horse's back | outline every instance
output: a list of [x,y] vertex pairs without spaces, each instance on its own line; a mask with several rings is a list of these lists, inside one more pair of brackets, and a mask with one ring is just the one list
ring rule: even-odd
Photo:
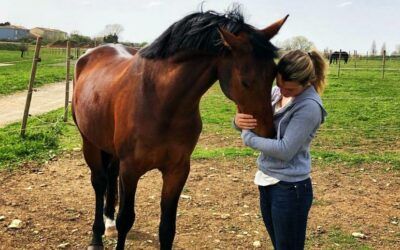
[[80,57],[76,63],[75,68],[75,81],[77,81],[80,75],[83,70],[88,68],[89,62],[93,68],[93,63],[101,64],[108,60],[128,61],[126,59],[132,59],[137,52],[137,50],[131,47],[126,47],[120,44],[107,44],[94,48],[88,49],[85,54]]

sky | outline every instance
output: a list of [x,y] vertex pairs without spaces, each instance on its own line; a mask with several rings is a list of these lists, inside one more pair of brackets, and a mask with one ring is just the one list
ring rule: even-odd
[[[295,36],[304,36],[315,44],[320,51],[325,49],[353,51],[357,50],[359,54],[364,54],[371,49],[372,41],[376,41],[378,52],[384,42],[389,53],[394,50],[396,45],[400,44],[400,0],[394,0],[235,0],[205,0],[203,6],[203,10],[214,10],[222,13],[233,3],[241,3],[246,22],[260,29],[265,27],[288,14],[289,18],[277,36],[271,42],[280,42]],[[43,27],[59,29],[67,32],[78,31],[83,35],[93,37],[99,34],[107,24],[119,23],[124,27],[120,41],[143,42],[151,42],[173,23],[186,15],[199,10],[202,1],[198,0],[34,0],[0,0],[0,22],[8,22],[28,28]]]

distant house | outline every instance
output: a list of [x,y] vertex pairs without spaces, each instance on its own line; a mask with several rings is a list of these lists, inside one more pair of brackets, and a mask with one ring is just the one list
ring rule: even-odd
[[12,25],[8,25],[6,26],[0,26],[0,40],[4,40],[15,41],[24,38],[26,38],[30,36],[30,30],[23,27]]
[[62,40],[67,39],[67,33],[63,31],[55,29],[44,28],[40,27],[37,27],[30,30],[30,33],[35,36],[41,36],[44,40],[53,41]]

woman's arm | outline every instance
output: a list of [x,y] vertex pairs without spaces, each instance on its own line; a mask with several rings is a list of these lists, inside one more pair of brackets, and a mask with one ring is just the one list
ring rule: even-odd
[[[257,125],[257,121],[252,115],[241,113],[237,113],[234,118],[232,122],[232,127],[237,130],[240,131],[243,129],[254,129]],[[277,86],[273,86],[271,90],[271,101],[274,102],[275,100],[280,98],[280,92],[278,87]]]
[[234,128],[238,129],[236,130],[247,129],[254,129],[257,125],[257,120],[253,118],[253,116],[249,114],[237,113],[234,118],[233,123]]
[[260,137],[248,130],[242,130],[242,137],[245,145],[260,151],[269,156],[285,161],[290,161],[315,130],[319,127],[322,117],[322,112],[320,106],[315,101],[305,102],[306,107],[300,107],[293,115],[290,119],[283,138],[279,139],[269,139]]

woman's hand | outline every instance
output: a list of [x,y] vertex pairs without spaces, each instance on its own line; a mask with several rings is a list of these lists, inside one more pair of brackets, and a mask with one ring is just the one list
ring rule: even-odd
[[253,116],[248,114],[238,113],[237,112],[234,119],[235,125],[241,129],[249,129],[247,130],[254,129],[257,125],[257,120],[253,118]]

